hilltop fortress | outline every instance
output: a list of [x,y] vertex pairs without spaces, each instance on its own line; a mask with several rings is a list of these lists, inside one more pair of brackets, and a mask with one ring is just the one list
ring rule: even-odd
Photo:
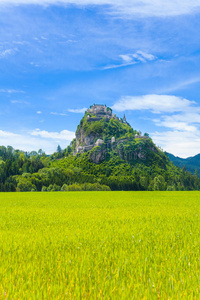
[[[112,112],[111,108],[107,107],[106,105],[102,105],[94,104],[88,109],[87,110],[87,114],[88,112],[87,118],[88,122],[98,121],[102,119],[103,118],[107,119],[105,120],[110,120],[112,118],[116,120],[117,120],[122,123],[122,122],[127,124],[125,114],[123,120],[123,121],[114,114]],[[91,117],[90,114],[95,115],[95,117]]]
[[[88,125],[94,122],[101,121],[103,118],[105,122],[109,122],[111,119],[116,120],[122,124],[128,125],[127,126],[127,128],[131,128],[131,127],[126,120],[125,114],[123,118],[124,119],[119,118],[114,114],[112,113],[112,109],[106,106],[107,105],[103,105],[93,104],[85,113],[84,119],[86,117],[87,122],[86,122]],[[82,120],[76,134],[76,145],[74,155],[78,153],[83,153],[90,150],[96,146],[100,146],[104,144],[106,144],[105,143],[102,136],[100,136],[94,132],[90,132],[89,134],[83,129],[82,124]],[[111,139],[106,141],[107,146],[113,146],[123,142],[129,140],[129,138],[116,139],[116,136],[112,136]],[[138,138],[148,139],[148,137],[146,136],[142,136],[140,131],[133,137]]]

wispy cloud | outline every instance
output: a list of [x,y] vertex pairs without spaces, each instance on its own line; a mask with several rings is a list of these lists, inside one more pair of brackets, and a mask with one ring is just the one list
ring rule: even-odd
[[82,6],[89,5],[107,5],[111,7],[113,12],[116,14],[120,13],[121,14],[129,16],[138,16],[140,15],[165,17],[166,16],[173,16],[186,14],[190,14],[196,11],[200,8],[200,4],[199,1],[193,0],[187,1],[189,0],[173,0],[175,1],[167,0],[163,1],[151,0],[142,0],[144,1],[138,0],[133,1],[127,0],[117,0],[119,1],[113,0],[28,0],[30,1],[24,0],[0,0],[0,4],[3,5],[13,4],[17,5],[22,4],[53,5],[51,4],[60,5],[73,4]]
[[192,85],[200,82],[200,78],[199,76],[197,77],[191,78],[186,80],[182,80],[182,81],[175,83],[177,84],[172,84],[172,85],[166,88],[162,89],[162,92],[168,93],[176,91],[183,89],[185,89]]
[[120,55],[120,56],[124,62],[124,63],[139,62],[145,62],[152,61],[156,59],[157,59],[157,57],[151,54],[143,52],[144,51],[137,51],[137,52],[132,54]]
[[9,89],[0,89],[0,93],[14,94],[17,93],[15,94],[19,93],[23,93],[24,95],[25,91],[21,90]]
[[29,102],[22,100],[11,100],[10,102],[13,104],[31,104]]
[[42,114],[42,112],[40,111],[35,112],[38,114]]
[[144,51],[138,51],[132,54],[127,54],[119,55],[120,60],[118,64],[113,64],[103,67],[104,70],[109,69],[121,68],[124,67],[132,65],[139,63],[145,63],[156,60],[157,58],[157,57],[151,54],[143,52]]
[[66,116],[68,115],[65,113],[52,112],[49,114],[53,115]]
[[15,54],[15,50],[13,49],[8,49],[1,51],[0,49],[0,58],[4,58],[8,56],[13,55]]
[[88,109],[86,108],[83,108],[79,109],[68,109],[69,112],[74,113],[86,113],[84,112]]
[[103,67],[102,69],[105,70],[113,69],[125,67],[132,65],[136,64],[134,63],[136,62],[129,62],[131,63],[126,63],[114,64]]
[[29,64],[35,67],[40,67],[40,65],[33,62],[32,62]]

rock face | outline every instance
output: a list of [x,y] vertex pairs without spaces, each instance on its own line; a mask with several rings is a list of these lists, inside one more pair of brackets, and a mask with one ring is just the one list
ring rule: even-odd
[[81,128],[77,131],[76,136],[76,151],[77,153],[80,152],[80,147],[82,148],[84,147],[86,147],[90,146],[89,147],[94,144],[95,136],[96,138],[95,134],[92,134],[86,135],[84,130],[82,129],[84,128]]
[[91,161],[97,164],[103,161],[104,160],[105,160],[107,153],[107,149],[105,147],[101,147],[99,146],[95,148],[94,148],[93,152],[92,150],[89,157]]

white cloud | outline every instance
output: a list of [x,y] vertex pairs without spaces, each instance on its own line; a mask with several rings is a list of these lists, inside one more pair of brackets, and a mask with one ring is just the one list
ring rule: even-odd
[[6,93],[10,94],[17,93],[25,93],[25,92],[21,90],[9,89],[0,89],[0,93]]
[[6,57],[10,55],[12,55],[16,52],[12,49],[5,49],[7,50],[0,51],[0,58],[2,58]]
[[136,53],[124,55],[120,55],[120,56],[125,62],[129,61],[130,63],[135,61],[135,63],[138,62],[145,62],[152,61],[157,59],[157,57],[151,54],[143,52],[144,51],[137,51]]
[[13,104],[29,104],[29,102],[21,100],[11,100],[10,102]]
[[181,15],[186,14],[190,14],[196,12],[200,8],[200,4],[199,0],[167,0],[163,1],[155,0],[142,0],[144,1],[138,0],[106,0],[0,0],[0,5],[13,4],[17,5],[21,4],[25,4],[52,5],[50,4],[63,5],[72,4],[84,6],[87,5],[111,5],[112,11],[116,14],[120,13],[129,16],[160,16],[160,17]]
[[133,96],[127,96],[123,97],[117,102],[112,106],[112,109],[117,111],[134,110],[150,110],[151,112],[160,114],[161,113],[186,112],[191,110],[200,111],[200,108],[197,108],[194,106],[195,102],[179,97],[168,95],[155,95],[151,94],[153,95]]
[[200,131],[192,132],[174,130],[176,131],[159,132],[155,132],[151,134],[151,136],[153,140],[156,144],[160,146],[166,151],[180,157],[185,158],[196,155],[196,154],[200,153]]
[[43,130],[37,129],[31,132],[32,137],[33,136],[39,136],[43,138],[53,139],[62,140],[66,140],[70,141],[75,137],[75,133],[67,130],[64,130],[60,132],[50,132]]
[[66,116],[68,115],[64,113],[52,112],[49,114],[53,115]]
[[0,138],[5,138],[18,137],[21,135],[10,132],[0,130]]
[[120,56],[124,62],[125,63],[129,64],[130,63],[132,62],[132,56],[129,55],[131,54],[126,54],[124,55],[120,55]]
[[195,113],[183,113],[172,115],[171,116],[167,115],[161,116],[161,118],[159,119],[153,119],[156,125],[161,126],[167,127],[168,128],[172,128],[175,130],[187,131],[194,132],[198,130],[198,124],[200,124],[200,114],[193,112]]
[[162,120],[158,120],[160,121],[156,122],[156,125],[165,127],[174,129],[175,130],[183,131],[194,132],[197,130],[197,127],[192,125],[188,125],[188,123],[187,122],[183,122],[177,121],[179,122],[174,121]]
[[38,114],[42,114],[42,112],[40,111],[35,112]]
[[133,57],[135,56],[138,60],[142,60],[140,59],[148,61],[152,61],[156,59],[157,59],[157,57],[151,54],[143,52],[144,51],[137,51],[133,56]]
[[159,118],[155,118],[151,120],[156,124],[156,125],[183,131],[196,132],[197,128],[196,124],[200,124],[200,107],[196,105],[196,102],[185,99],[180,97],[168,95],[143,95],[145,96],[124,97],[114,104],[112,108],[117,111],[134,110],[148,110],[155,114],[162,114]]
[[13,41],[13,44],[22,45],[28,44],[28,42],[26,41]]
[[75,133],[71,132],[67,130],[64,130],[59,133],[55,132],[42,131],[39,129],[35,129],[35,130],[29,133],[18,134],[16,133],[5,131],[0,130],[0,145],[2,145],[6,146],[11,145],[13,148],[22,150],[27,151],[34,151],[32,150],[38,151],[38,149],[42,148],[47,154],[51,154],[56,151],[58,144],[64,149],[75,136]]
[[40,67],[40,65],[33,62],[32,62],[29,64],[35,67]]
[[86,113],[84,112],[88,109],[87,108],[84,108],[80,109],[68,109],[69,112],[74,113]]
[[143,52],[144,51],[138,51],[132,54],[125,54],[119,55],[120,60],[119,64],[115,64],[104,67],[103,70],[118,68],[120,68],[132,65],[139,63],[146,63],[150,61],[156,60],[157,58],[157,57],[151,54]]
[[[195,112],[191,112],[191,113],[178,114],[166,117],[166,120],[169,121],[177,121],[193,123],[200,123],[200,114]],[[193,109],[196,110],[196,107]]]

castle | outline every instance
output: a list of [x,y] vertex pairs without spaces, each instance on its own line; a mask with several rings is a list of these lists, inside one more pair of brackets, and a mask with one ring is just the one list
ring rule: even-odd
[[[112,109],[106,106],[107,105],[102,105],[94,104],[88,109],[87,110],[88,115],[87,116],[87,121],[90,122],[98,121],[104,118],[108,120],[112,119],[111,118],[115,119],[119,121],[127,124],[126,118],[124,114],[124,116],[123,120],[117,117],[116,116],[116,115],[112,113]],[[95,115],[95,117],[91,117],[90,114]]]
[[[123,123],[131,126],[127,123],[125,115],[124,115],[123,119],[119,118],[114,114],[112,113],[112,109],[106,106],[107,105],[102,105],[94,104],[86,111],[87,117],[87,122],[92,122],[99,121],[104,118],[107,120],[113,119],[117,120],[121,123]],[[80,128],[76,134],[76,149],[74,153],[75,156],[78,153],[83,153],[88,151],[92,149],[96,146],[100,146],[104,143],[103,139],[100,138],[95,141],[95,136],[93,135],[87,135],[86,137]],[[108,145],[112,146],[112,145],[121,143],[129,139],[127,138],[123,139],[116,141],[115,142],[115,137],[112,137],[110,141],[107,141],[107,147]],[[147,138],[146,136],[142,136],[140,131],[139,134],[135,134],[135,138]]]

